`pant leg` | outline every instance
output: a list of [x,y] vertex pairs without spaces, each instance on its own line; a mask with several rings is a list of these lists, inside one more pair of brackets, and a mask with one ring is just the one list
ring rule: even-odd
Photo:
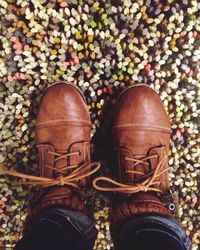
[[133,218],[124,224],[121,229],[119,237],[119,249],[122,250],[126,249],[127,250],[190,250],[190,241],[182,227],[173,219],[158,215],[140,215],[140,216]]
[[97,233],[93,223],[88,217],[78,212],[73,211],[60,208],[54,208],[42,214],[31,224],[26,233],[23,237],[17,244],[14,249],[15,250],[65,250],[91,250],[94,244],[96,237]]

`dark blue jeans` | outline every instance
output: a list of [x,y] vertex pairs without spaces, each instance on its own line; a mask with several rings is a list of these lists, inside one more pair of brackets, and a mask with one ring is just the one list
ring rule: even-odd
[[122,226],[121,231],[119,237],[119,249],[128,250],[190,250],[190,241],[185,232],[182,228],[174,219],[170,219],[159,215],[141,215],[134,218],[127,222]]
[[[95,240],[97,234],[92,221],[87,217],[77,212],[64,209],[59,208],[55,209],[52,209],[39,216],[29,228],[25,235],[18,243],[15,248],[15,250],[91,250],[94,244]],[[190,241],[181,227],[175,220],[155,215],[143,215],[131,219],[123,225],[119,234],[119,249],[124,250],[189,250],[190,246]]]
[[29,227],[26,233],[23,237],[14,248],[16,250],[69,250],[71,249],[76,250],[87,250],[92,249],[97,235],[97,231],[93,222],[86,216],[78,212],[73,211],[61,208],[54,208],[40,215]]

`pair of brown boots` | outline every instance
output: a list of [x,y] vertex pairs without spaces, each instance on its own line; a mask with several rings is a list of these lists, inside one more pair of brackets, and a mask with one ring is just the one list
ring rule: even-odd
[[[121,95],[117,103],[113,125],[113,134],[116,150],[118,179],[114,180],[106,177],[98,177],[93,180],[92,184],[97,190],[114,192],[116,198],[112,210],[111,220],[112,234],[120,228],[121,223],[131,217],[144,213],[154,213],[171,217],[172,215],[170,209],[174,210],[173,203],[168,207],[163,203],[162,195],[168,192],[169,187],[168,174],[168,151],[170,139],[170,125],[168,116],[158,95],[147,85],[140,84],[127,88]],[[36,206],[28,213],[31,220],[44,211],[50,208],[59,206],[81,212],[87,215],[91,213],[88,201],[88,191],[87,187],[91,185],[91,175],[95,173],[100,167],[100,163],[91,163],[90,156],[90,135],[92,126],[89,113],[83,95],[79,89],[72,85],[64,83],[57,83],[46,89],[40,102],[36,124],[36,137],[39,156],[39,163],[40,177],[36,177],[24,175],[20,176],[28,179],[26,183],[45,187],[44,195]],[[9,174],[16,175],[15,171]]]

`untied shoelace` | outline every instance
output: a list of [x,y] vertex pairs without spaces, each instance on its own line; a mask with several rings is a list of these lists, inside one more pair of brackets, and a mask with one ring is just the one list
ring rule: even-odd
[[[81,166],[76,165],[72,165],[70,166],[66,165],[59,169],[51,166],[46,165],[45,167],[46,167],[53,170],[59,174],[57,178],[50,178],[34,176],[21,173],[14,170],[0,169],[0,174],[6,174],[12,176],[21,178],[26,180],[19,182],[22,184],[36,185],[49,186],[59,185],[62,186],[67,185],[72,187],[77,188],[79,187],[77,183],[78,181],[91,175],[98,171],[100,167],[100,163],[98,162],[94,162],[92,163],[88,163],[84,164]],[[49,154],[55,155],[55,158],[54,163],[59,160],[62,159],[66,159],[70,156],[77,155],[81,154],[79,152],[61,153],[54,152],[52,151],[48,151]],[[68,169],[72,170],[69,174],[65,175]],[[1,164],[0,166],[4,168],[4,164]]]
[[[126,173],[138,174],[142,176],[145,180],[139,183],[127,184],[122,183],[114,180],[108,177],[103,177],[105,176],[98,177],[93,180],[93,186],[98,190],[107,192],[111,191],[129,194],[131,194],[143,191],[143,192],[152,191],[161,192],[163,191],[159,188],[154,186],[160,184],[160,182],[155,179],[165,172],[168,171],[168,168],[161,170],[162,166],[166,163],[167,159],[167,155],[163,155],[160,159],[160,160],[155,170],[152,171],[146,174],[142,172],[134,170],[126,170]],[[141,163],[147,165],[149,164],[146,161],[150,159],[156,158],[159,156],[156,154],[148,156],[147,156],[142,159],[133,158],[127,157],[125,157],[125,160],[128,160],[134,162],[133,167]],[[100,185],[99,181],[100,182],[102,182],[107,183],[112,185],[110,186]]]

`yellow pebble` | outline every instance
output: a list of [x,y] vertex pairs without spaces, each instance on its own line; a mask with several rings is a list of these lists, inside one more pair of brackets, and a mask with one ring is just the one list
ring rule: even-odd
[[127,74],[125,77],[125,81],[129,81],[130,79],[130,78]]
[[134,73],[133,68],[131,68],[129,67],[127,72],[130,74],[133,74]]
[[89,44],[87,43],[84,44],[85,49],[87,49]]
[[124,75],[122,73],[119,77],[119,80],[123,80],[124,79]]
[[19,21],[17,24],[17,27],[20,28],[23,26],[23,21]]
[[28,32],[26,35],[28,37],[30,37],[34,34],[32,32]]
[[91,58],[94,59],[95,59],[95,53],[93,51],[90,55]]
[[52,78],[53,80],[57,81],[59,77],[58,75],[53,75]]
[[79,51],[83,49],[84,47],[80,44],[77,45],[77,50]]
[[173,38],[170,43],[170,47],[172,50],[175,46],[176,44],[176,40],[177,39]]
[[78,31],[75,36],[76,39],[79,40],[83,37],[82,36],[80,32]]
[[101,109],[101,104],[100,103],[96,103],[98,104],[96,105],[98,109]]
[[81,59],[83,59],[85,57],[83,53],[81,52],[78,53],[78,58]]
[[31,103],[30,100],[26,100],[26,105],[29,107]]
[[57,51],[55,50],[51,50],[51,55],[57,55]]
[[92,52],[94,49],[94,45],[92,44],[90,44],[89,47]]
[[24,25],[23,32],[25,34],[29,32],[29,29],[25,26]]
[[94,36],[93,35],[89,35],[88,37],[88,41],[90,42],[94,42],[93,41]]
[[93,5],[94,10],[95,9],[99,9],[99,2],[95,2]]
[[59,37],[55,37],[54,40],[56,43],[60,43],[60,38]]
[[85,31],[83,34],[83,38],[86,39],[87,35]]
[[38,44],[38,40],[32,40],[32,44],[35,46],[39,45]]

